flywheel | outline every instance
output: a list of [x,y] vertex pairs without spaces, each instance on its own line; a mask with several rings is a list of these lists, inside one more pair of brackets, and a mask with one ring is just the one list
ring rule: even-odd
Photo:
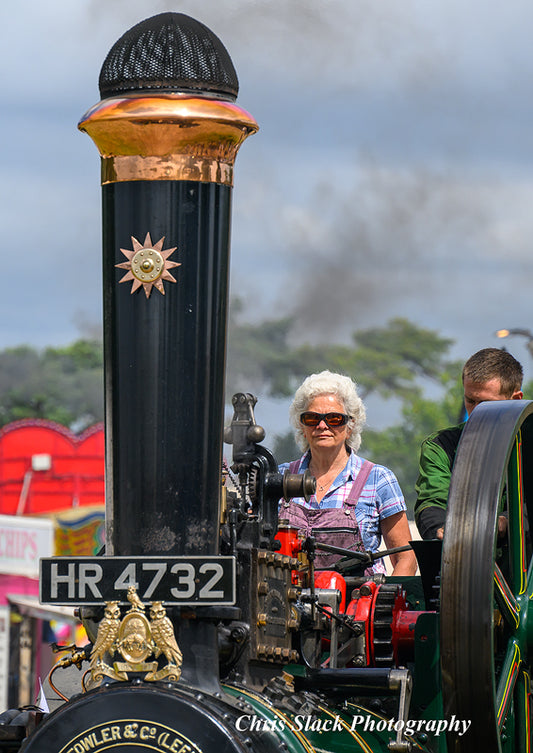
[[533,401],[509,400],[483,403],[476,407],[465,426],[457,452],[450,489],[442,558],[441,585],[441,648],[444,718],[471,721],[470,729],[463,737],[449,732],[447,743],[448,753],[471,753],[475,750],[488,753],[528,753],[531,749],[531,711],[530,688],[533,659],[533,571],[531,527],[533,523]]

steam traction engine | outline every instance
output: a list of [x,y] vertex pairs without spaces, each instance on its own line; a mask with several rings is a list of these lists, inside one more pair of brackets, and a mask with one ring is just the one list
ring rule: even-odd
[[[512,401],[479,406],[467,424],[454,469],[442,561],[439,541],[416,544],[421,576],[402,580],[361,575],[374,555],[346,552],[333,571],[314,572],[314,539],[301,540],[278,519],[278,499],[312,494],[313,478],[279,473],[254,416],[255,397],[242,393],[233,397],[234,416],[225,438],[232,446],[233,489],[221,483],[224,368],[231,190],[235,157],[241,142],[258,128],[252,117],[235,104],[238,81],[226,49],[209,29],[185,15],[165,12],[133,27],[111,49],[100,74],[101,101],[82,118],[79,126],[97,143],[102,163],[107,495],[105,553],[99,557],[42,561],[41,601],[79,607],[92,643],[61,662],[86,668],[78,693],[37,724],[35,714],[25,726],[10,713],[0,727],[0,749],[30,753],[77,753],[108,750],[189,753],[353,751],[530,751],[530,569],[531,471],[522,459],[530,455],[532,404]],[[496,539],[496,519],[505,505],[509,529],[505,539]]]

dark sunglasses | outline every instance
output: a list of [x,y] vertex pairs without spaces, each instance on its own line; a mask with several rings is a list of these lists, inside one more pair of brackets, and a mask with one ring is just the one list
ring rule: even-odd
[[306,411],[300,415],[300,420],[303,425],[310,427],[316,427],[322,420],[326,423],[328,427],[333,428],[344,426],[349,421],[351,417],[343,413],[333,412],[323,414],[310,411]]

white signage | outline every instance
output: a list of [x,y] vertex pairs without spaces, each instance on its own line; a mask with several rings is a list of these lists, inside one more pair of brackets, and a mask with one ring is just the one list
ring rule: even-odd
[[39,558],[54,556],[54,522],[50,519],[41,519],[17,516],[0,515],[0,573],[21,575],[38,578],[39,574]]

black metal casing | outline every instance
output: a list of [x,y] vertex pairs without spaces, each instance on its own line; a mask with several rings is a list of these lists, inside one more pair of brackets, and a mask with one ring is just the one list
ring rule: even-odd
[[[103,186],[104,258],[104,311],[108,508],[108,552],[116,554],[212,554],[217,552],[222,438],[229,225],[231,190],[228,186],[192,181],[132,181]],[[181,264],[172,270],[176,283],[164,282],[165,296],[153,287],[148,299],[141,289],[131,294],[131,282],[117,284],[124,272],[114,266],[126,260],[120,249],[132,249],[132,234],[142,244],[148,231],[154,244],[164,237],[163,249],[177,247],[169,258]]]

